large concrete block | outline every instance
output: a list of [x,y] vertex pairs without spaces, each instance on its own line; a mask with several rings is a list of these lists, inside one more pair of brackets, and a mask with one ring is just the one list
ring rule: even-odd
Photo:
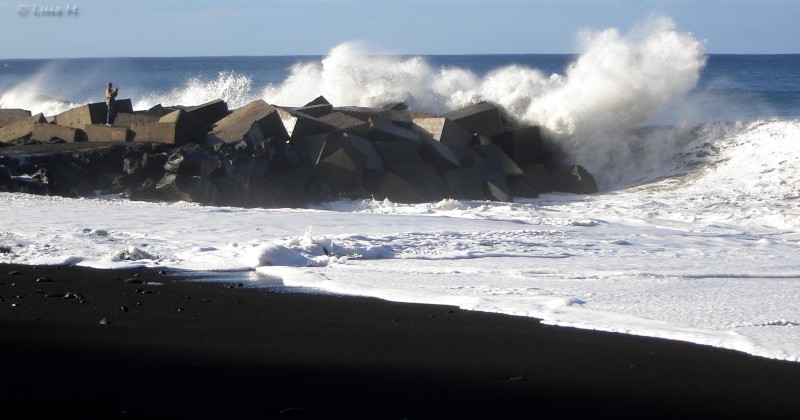
[[490,137],[502,134],[504,130],[499,108],[496,106],[486,102],[482,102],[442,115],[442,116],[450,119],[473,133],[479,133]]
[[6,126],[16,121],[31,117],[31,111],[27,110],[19,109],[0,109],[0,127]]
[[579,165],[572,165],[556,173],[553,177],[553,189],[556,191],[580,194],[592,194],[598,192],[598,188],[595,179],[586,169]]
[[334,196],[360,193],[363,189],[362,166],[358,164],[357,160],[352,157],[348,151],[341,149],[324,159],[313,169],[319,183],[326,185]]
[[450,148],[432,137],[428,132],[418,128],[413,129],[421,141],[420,154],[424,160],[430,162],[442,170],[448,170],[461,166],[460,160]]
[[423,160],[416,146],[409,142],[386,141],[374,143],[375,147],[382,159],[387,172],[391,172],[415,186],[420,196],[431,200],[441,198],[446,185],[436,168]]
[[363,138],[348,134],[339,135],[333,134],[328,134],[323,156],[328,156],[334,153],[339,149],[346,150],[353,160],[365,169],[379,171],[384,171],[384,165],[383,160],[374,145],[374,144]]
[[338,127],[326,121],[294,110],[284,110],[281,114],[282,120],[287,127],[291,127],[291,133],[290,144],[306,136],[327,133],[337,133],[342,131]]
[[298,152],[308,165],[305,166],[313,166],[318,164],[322,156],[324,148],[325,148],[329,134],[325,133],[320,134],[305,136],[292,143],[292,145]]
[[500,146],[494,145],[479,145],[473,147],[484,157],[499,162],[503,168],[506,176],[522,176],[524,173],[522,169],[508,156]]
[[37,123],[47,123],[46,119],[42,113],[39,114],[18,120],[4,127],[0,128],[0,142],[8,142],[20,139],[27,139],[31,137],[33,129]]
[[217,99],[200,105],[187,107],[186,111],[191,116],[203,121],[208,125],[212,126],[219,121],[228,115],[229,111],[227,103],[221,99]]
[[258,142],[271,137],[275,137],[283,140],[288,139],[288,134],[278,113],[278,109],[262,100],[257,100],[245,106],[234,111],[217,123],[207,137],[213,141],[221,141],[227,143],[237,142],[242,140]]
[[384,112],[385,110],[381,108],[375,108],[355,106],[344,106],[342,107],[334,107],[334,112],[340,112],[351,116],[359,119],[363,121],[369,121],[371,117],[377,114]]
[[[108,108],[105,102],[99,102],[97,103],[92,103],[71,109],[55,116],[55,124],[76,128],[82,128],[88,124],[100,124],[106,122]],[[132,103],[130,99],[120,99],[115,102],[117,113],[133,113]]]
[[[523,182],[529,187],[534,189],[539,193],[545,193],[553,191],[552,186],[551,177],[545,166],[541,164],[530,164],[522,167],[524,174],[519,180]],[[514,192],[512,188],[512,193],[515,195],[523,195]]]
[[306,107],[308,106],[321,105],[331,105],[331,104],[325,97],[320,95],[316,98],[310,102],[305,105]]
[[192,143],[202,143],[209,129],[208,123],[195,117],[187,111],[178,110],[159,118],[157,123],[133,124],[130,129],[135,133],[134,137],[134,141],[141,142],[157,142],[181,145]]
[[438,117],[416,118],[412,120],[416,129],[426,132],[436,140],[447,146],[452,147],[467,146],[472,144],[473,135],[469,131],[447,118]]
[[61,126],[54,124],[38,123],[34,125],[32,132],[31,139],[44,142],[52,141],[54,139],[60,139],[69,142],[78,142],[86,140],[85,134],[82,130],[70,127]]
[[369,124],[366,122],[356,118],[340,112],[334,112],[318,118],[320,120],[336,127],[341,131],[365,138],[369,136]]
[[411,130],[386,122],[374,120],[370,120],[369,140],[375,142],[398,142],[414,144],[418,149],[422,140]]
[[87,141],[94,142],[105,142],[109,141],[118,142],[125,142],[132,141],[135,133],[126,127],[113,126],[109,127],[104,124],[86,124],[83,129],[86,135]]
[[293,109],[294,111],[298,112],[314,117],[319,118],[329,114],[333,112],[333,106],[329,104],[315,104],[309,105]]
[[524,166],[530,164],[542,162],[543,152],[543,143],[541,134],[541,130],[539,126],[525,126],[506,130],[502,135],[496,137],[497,143],[501,145],[508,155],[519,165]]
[[413,119],[408,110],[395,110],[387,109],[371,116],[370,119],[390,123],[404,128],[411,129],[413,126]]
[[481,200],[510,201],[509,189],[502,166],[500,163],[491,160],[479,158],[475,166],[461,168],[445,172],[444,177],[453,196],[457,198],[461,198]]
[[144,124],[158,122],[159,117],[152,115],[141,113],[118,113],[115,120],[114,125],[119,126],[126,127],[130,127],[135,124]]
[[425,201],[416,186],[391,172],[382,172],[364,180],[365,186],[375,199],[380,200],[388,199],[393,202],[406,203],[416,203]]

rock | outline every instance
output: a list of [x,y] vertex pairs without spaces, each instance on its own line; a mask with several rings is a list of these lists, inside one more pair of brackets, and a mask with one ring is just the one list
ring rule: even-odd
[[111,323],[109,319],[107,318],[102,318],[98,323],[102,325],[109,325]]
[[319,96],[313,100],[304,106],[323,105],[331,105],[331,103],[323,96]]
[[156,184],[155,189],[172,201],[181,201],[194,202],[208,204],[215,204],[219,202],[221,195],[216,185],[207,178],[196,176],[172,173],[168,173]]
[[51,278],[47,277],[40,277],[36,279],[36,282],[49,283],[54,281]]
[[356,157],[352,156],[353,152],[343,149],[341,149],[321,161],[314,169],[318,182],[328,187],[332,197],[336,198],[353,194],[359,195],[363,189],[363,185],[362,170],[365,168],[356,161],[360,160]]
[[306,136],[327,133],[334,133],[341,132],[340,128],[331,123],[307,114],[294,110],[289,110],[281,109],[281,118],[287,128],[291,126],[291,138],[290,142],[293,143]]
[[[521,168],[523,171],[523,176],[518,179],[529,187],[534,189],[540,193],[545,193],[553,191],[551,184],[552,184],[550,174],[544,165],[540,164],[529,164]],[[516,192],[514,195],[518,195]]]
[[499,109],[498,107],[486,102],[482,102],[442,115],[442,117],[447,118],[470,131],[470,132],[482,134],[489,137],[497,136],[503,133],[504,129]]
[[374,144],[363,138],[354,135],[344,134],[340,135],[332,134],[327,134],[324,148],[321,154],[322,160],[339,150],[343,149],[347,150],[351,157],[355,160],[358,165],[364,169],[380,171],[384,171],[384,163]]
[[32,135],[33,130],[36,124],[48,123],[43,114],[40,113],[33,116],[21,119],[0,128],[0,142],[9,142],[21,139],[29,139]]

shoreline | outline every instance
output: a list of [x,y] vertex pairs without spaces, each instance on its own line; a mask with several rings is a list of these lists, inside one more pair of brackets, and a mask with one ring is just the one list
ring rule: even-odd
[[98,418],[213,417],[256,418],[294,414],[315,418],[526,418],[551,415],[600,417],[645,414],[651,417],[789,417],[800,410],[800,364],[757,357],[733,351],[675,341],[542,325],[537,319],[468,311],[449,306],[396,303],[370,298],[264,290],[216,281],[199,281],[153,269],[101,270],[68,266],[31,266],[0,264],[0,354],[6,379],[0,387],[0,399],[6,419],[48,415],[63,418]]

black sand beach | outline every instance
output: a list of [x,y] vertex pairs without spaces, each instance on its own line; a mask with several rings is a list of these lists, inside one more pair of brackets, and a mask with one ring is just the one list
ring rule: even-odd
[[550,418],[591,417],[794,418],[800,410],[800,363],[780,362],[692,344],[547,326],[534,319],[463,311],[453,307],[391,303],[373,299],[266,291],[224,283],[195,282],[152,270],[95,270],[77,267],[40,267],[0,265],[0,359],[2,363],[0,411],[2,418],[269,418],[293,415],[309,418]]

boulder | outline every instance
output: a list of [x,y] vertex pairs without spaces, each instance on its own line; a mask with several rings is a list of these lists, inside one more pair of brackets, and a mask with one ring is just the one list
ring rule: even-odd
[[43,142],[50,142],[55,139],[59,139],[68,142],[78,142],[86,140],[85,131],[78,129],[54,124],[36,123],[33,128],[32,132],[31,139]]
[[28,139],[32,136],[32,132],[36,124],[46,123],[47,121],[42,113],[18,120],[4,127],[0,128],[0,142],[9,142],[21,139]]
[[282,139],[288,139],[288,134],[278,113],[278,109],[262,100],[257,100],[245,106],[235,110],[227,116],[216,123],[211,133],[206,137],[213,142],[219,141],[227,143],[237,142],[242,140],[256,142],[262,141],[271,137]]
[[216,204],[219,200],[220,194],[217,188],[208,178],[174,173],[167,173],[155,186],[156,191],[163,196],[172,201],[181,201],[194,202],[206,204]]
[[103,142],[107,141],[118,142],[125,142],[132,141],[134,137],[134,133],[126,127],[111,126],[107,126],[104,124],[88,124],[83,127],[87,141],[94,142]]
[[207,125],[212,126],[229,114],[228,104],[222,99],[217,99],[200,105],[187,107],[185,111],[190,115],[198,120],[204,121]]
[[543,143],[541,134],[541,130],[539,126],[524,126],[509,129],[496,138],[497,142],[514,161],[519,165],[523,166],[535,163],[540,163],[543,158]]
[[553,176],[553,190],[555,191],[579,194],[592,194],[598,192],[598,188],[595,179],[586,169],[579,165],[572,165],[567,168],[560,171]]
[[503,133],[504,129],[499,108],[496,106],[486,102],[481,102],[476,104],[457,110],[448,113],[441,116],[451,120],[465,128],[471,132],[482,134],[489,137],[497,136]]
[[216,155],[196,150],[192,151],[179,149],[172,153],[169,157],[164,165],[164,170],[171,173],[193,176],[205,177],[209,176],[220,167],[220,160]]
[[0,127],[6,126],[16,121],[31,117],[31,111],[27,110],[19,109],[0,109]]
[[[71,109],[55,116],[54,122],[59,125],[82,129],[85,126],[89,124],[104,124],[106,121],[108,108],[105,102],[99,102],[97,103],[92,103]],[[115,102],[118,115],[121,113],[126,113],[133,114],[132,104],[130,99],[120,99]]]

